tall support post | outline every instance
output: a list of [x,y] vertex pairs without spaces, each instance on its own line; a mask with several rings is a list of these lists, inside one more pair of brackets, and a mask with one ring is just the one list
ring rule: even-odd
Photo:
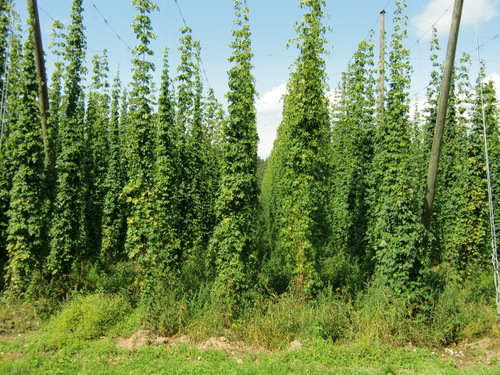
[[39,104],[41,115],[41,128],[42,136],[48,169],[53,177],[55,177],[55,156],[49,141],[48,131],[50,125],[48,120],[49,116],[49,102],[47,78],[45,64],[39,17],[37,0],[27,0],[28,12],[31,21],[30,21],[34,46],[34,56],[39,88]]
[[385,18],[385,10],[380,11],[380,46],[379,51],[380,49],[379,60],[379,72],[378,93],[378,102],[380,109],[383,105],[384,96],[385,76]]
[[39,18],[37,0],[27,0],[28,4],[28,10],[31,20],[32,34],[34,45],[34,55],[37,75],[39,82],[39,99],[41,115],[42,128],[42,132],[45,148],[47,151],[48,141],[48,129],[49,103],[45,65],[42,41],[41,35]]
[[425,228],[429,231],[431,223],[435,193],[436,182],[443,137],[444,128],[452,76],[454,68],[454,64],[455,56],[463,5],[463,0],[455,0],[449,38],[446,58],[439,97],[436,122],[434,131],[434,135],[429,164],[427,176],[427,183],[426,194],[423,206],[423,216],[422,220]]

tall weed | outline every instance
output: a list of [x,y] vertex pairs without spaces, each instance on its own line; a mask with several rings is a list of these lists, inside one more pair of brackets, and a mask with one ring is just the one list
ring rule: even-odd
[[20,333],[37,329],[49,316],[54,310],[57,303],[43,298],[32,301],[10,298],[4,296],[0,298],[0,331]]
[[90,294],[92,295],[80,296],[78,295],[64,305],[61,311],[50,320],[47,326],[47,330],[52,333],[68,333],[75,337],[86,339],[94,339],[106,335],[115,326],[122,322],[132,310],[130,303],[121,296],[108,294]]
[[342,298],[330,294],[321,296],[315,301],[307,301],[288,294],[264,298],[256,302],[253,308],[249,309],[235,327],[235,331],[238,337],[252,345],[262,347],[271,350],[282,349],[288,346],[292,341],[297,340],[307,341],[318,340],[338,341],[345,337],[346,332],[351,323],[352,304]]
[[[494,308],[494,299],[493,295],[494,291],[492,276],[485,273],[480,273],[476,278],[467,280],[462,283],[449,283],[440,296],[433,311],[432,318],[432,336],[436,344],[447,345],[451,343],[455,343],[466,338],[474,338],[488,333],[495,323],[496,315]],[[486,286],[490,283],[490,287]]]

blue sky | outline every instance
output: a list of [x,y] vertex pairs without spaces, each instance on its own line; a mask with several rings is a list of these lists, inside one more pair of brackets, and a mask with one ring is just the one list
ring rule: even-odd
[[[248,0],[254,57],[254,74],[259,95],[257,99],[258,124],[260,139],[259,154],[264,157],[268,156],[273,142],[275,130],[281,119],[281,100],[292,64],[297,55],[296,48],[286,48],[287,41],[295,36],[293,24],[301,19],[302,13],[295,0]],[[154,60],[157,65],[156,79],[159,83],[163,48],[167,45],[170,49],[171,76],[175,74],[178,58],[178,49],[179,28],[184,25],[184,20],[193,31],[193,37],[201,41],[203,65],[206,76],[205,85],[213,88],[222,102],[227,86],[227,71],[230,66],[227,59],[231,52],[229,46],[233,24],[232,0],[156,0],[161,10],[152,15],[152,24],[157,37],[151,46],[156,52]],[[372,28],[378,33],[379,12],[385,8],[387,33],[391,34],[393,13],[395,7],[394,0],[327,0],[326,12],[330,17],[325,21],[332,30],[328,34],[330,54],[326,58],[329,81],[332,89],[337,88],[339,80],[359,42],[366,38]],[[110,61],[111,74],[115,75],[119,64],[122,81],[127,82],[131,75],[131,69],[129,48],[136,44],[134,35],[130,26],[135,12],[130,0],[83,0],[89,62],[93,55],[107,48]],[[454,0],[408,0],[409,34],[406,45],[410,48],[414,72],[412,82],[412,97],[418,100],[425,95],[425,88],[429,80],[429,38],[432,25],[439,26],[443,58]],[[469,52],[475,62],[470,76],[475,80],[478,59],[477,46],[481,46],[480,55],[488,64],[488,74],[500,80],[500,0],[466,0],[459,40],[458,53]],[[49,44],[50,26],[55,18],[68,25],[71,0],[38,0],[45,47]],[[24,19],[25,15],[25,1],[18,1],[16,6]],[[49,55],[47,61],[49,72],[55,58]]]

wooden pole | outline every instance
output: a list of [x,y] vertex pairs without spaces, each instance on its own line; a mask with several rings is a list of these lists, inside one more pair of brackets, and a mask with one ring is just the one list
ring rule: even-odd
[[385,10],[380,11],[380,43],[379,66],[379,71],[378,94],[378,99],[380,109],[383,105],[384,96],[385,76],[385,72],[384,74],[385,68]]
[[42,133],[44,144],[47,150],[48,138],[48,129],[49,103],[45,65],[42,40],[41,35],[39,18],[37,0],[27,0],[28,4],[28,10],[31,20],[33,43],[34,41],[34,53],[35,63],[39,84],[39,103],[42,116],[41,123],[42,121]]
[[463,5],[463,0],[455,0],[447,52],[440,92],[439,97],[436,122],[434,131],[434,135],[429,164],[427,176],[427,185],[426,194],[423,207],[423,216],[422,220],[426,229],[429,230],[431,223],[435,193],[436,182],[442,143],[450,89],[454,66],[455,56]]
[[32,34],[34,46],[34,56],[39,88],[39,106],[41,114],[41,128],[42,136],[48,169],[52,177],[55,178],[56,173],[55,162],[55,155],[51,146],[48,133],[50,124],[48,120],[50,114],[47,78],[45,64],[41,32],[38,9],[37,0],[27,0],[28,11],[31,21]]

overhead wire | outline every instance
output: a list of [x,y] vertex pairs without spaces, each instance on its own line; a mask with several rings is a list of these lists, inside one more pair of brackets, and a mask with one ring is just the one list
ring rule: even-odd
[[55,18],[50,15],[44,8],[38,5],[38,8],[44,13],[53,21],[55,21]]
[[[209,89],[213,89],[212,88],[209,81],[203,61],[200,54],[199,58],[200,64],[200,66],[204,77]],[[184,26],[190,30],[193,30],[188,25],[180,6],[178,0],[174,0],[175,3],[179,12],[179,14],[183,22]]]
[[[366,37],[365,39],[370,37],[380,19],[380,17],[377,17],[377,18],[367,33]],[[387,8],[392,0],[388,0],[385,5],[383,9],[379,13],[386,12]],[[352,54],[347,64],[346,68],[348,68],[350,65],[354,57],[354,54]]]
[[425,35],[434,28],[444,15],[449,12],[451,8],[454,4],[454,1],[452,1],[450,5],[446,9],[431,26],[409,47],[410,50],[423,39]]
[[494,40],[499,37],[500,37],[500,32],[484,42],[483,43],[472,50],[471,49],[470,54],[483,47],[490,42]]
[[189,26],[188,26],[185,18],[179,4],[177,0],[174,0],[175,3],[179,12],[181,18],[185,27],[189,28]]
[[93,7],[101,17],[110,30],[114,33],[118,40],[119,40],[126,46],[129,51],[133,50],[132,49],[119,34],[112,26],[109,22],[96,5],[93,0],[89,0]]

